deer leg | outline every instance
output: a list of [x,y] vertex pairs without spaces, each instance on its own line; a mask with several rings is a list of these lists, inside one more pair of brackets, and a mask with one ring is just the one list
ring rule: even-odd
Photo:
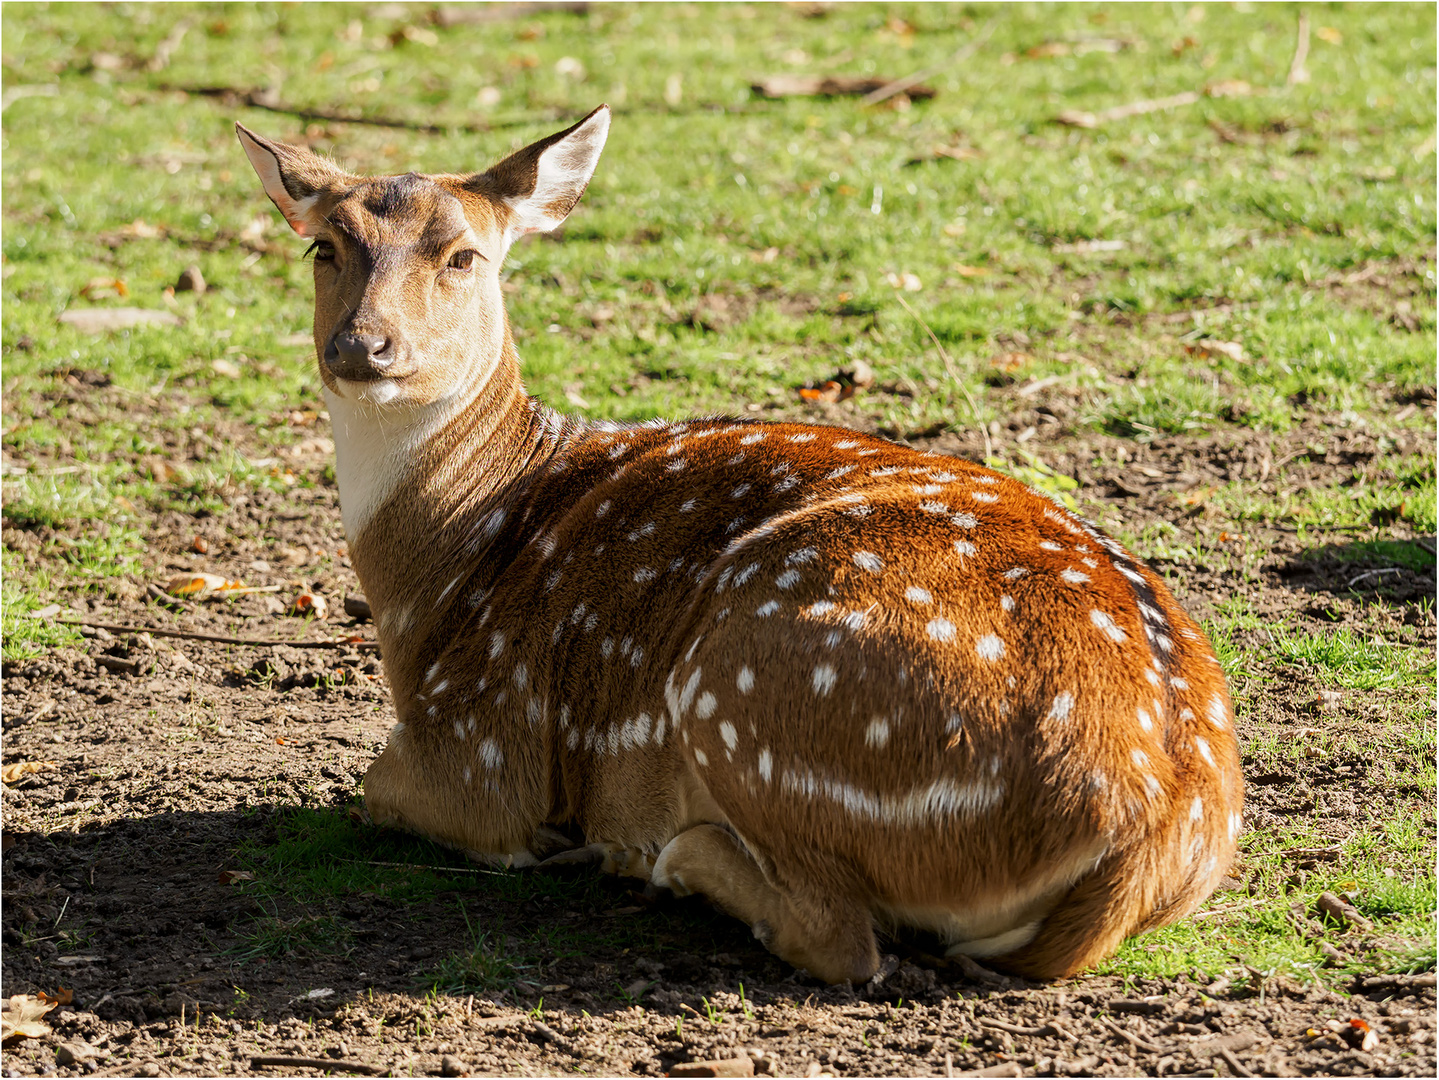
[[837,895],[821,896],[811,888],[780,888],[770,882],[741,840],[723,828],[708,824],[692,827],[671,840],[657,858],[650,881],[679,895],[703,894],[730,914],[750,924],[756,938],[777,956],[827,982],[861,982],[873,976],[879,962],[870,909],[855,899]]

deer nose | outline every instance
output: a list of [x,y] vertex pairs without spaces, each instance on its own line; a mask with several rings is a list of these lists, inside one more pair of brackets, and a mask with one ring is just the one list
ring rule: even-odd
[[324,360],[332,372],[341,378],[358,379],[373,378],[382,373],[393,363],[395,356],[390,338],[378,335],[344,332],[334,336],[325,351]]

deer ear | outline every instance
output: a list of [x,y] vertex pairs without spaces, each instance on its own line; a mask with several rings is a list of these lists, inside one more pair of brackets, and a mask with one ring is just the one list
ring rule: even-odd
[[526,233],[551,230],[561,224],[581,198],[596,167],[608,133],[611,113],[607,105],[601,105],[573,127],[532,144],[471,179],[468,186],[504,203],[513,214],[509,225],[510,240]]
[[315,211],[320,195],[348,179],[346,174],[307,149],[269,141],[236,123],[237,135],[268,196],[275,204],[295,232],[301,236],[314,236],[320,223],[320,215]]

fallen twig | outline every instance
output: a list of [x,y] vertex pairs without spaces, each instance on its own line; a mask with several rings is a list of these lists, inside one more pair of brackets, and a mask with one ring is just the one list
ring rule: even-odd
[[1142,1038],[1127,1031],[1118,1025],[1100,1016],[1101,1024],[1130,1043],[1137,1048],[1147,1052],[1164,1054],[1171,1053],[1170,1049]]
[[1055,1035],[1059,1034],[1059,1030],[1050,1024],[1034,1027],[1011,1024],[1003,1021],[985,1018],[980,1018],[978,1022],[983,1026],[1002,1031],[1019,1036],[1036,1036]]
[[56,619],[56,624],[88,627],[107,630],[114,633],[149,634],[155,636],[259,647],[289,647],[303,649],[329,649],[352,648],[362,651],[378,649],[380,643],[369,641],[354,642],[345,640],[333,641],[300,641],[242,638],[144,626],[113,624],[77,619]]
[[365,1075],[378,1075],[386,1071],[384,1068],[363,1063],[343,1060],[314,1058],[294,1056],[262,1056],[250,1058],[250,1068],[276,1067],[287,1068],[302,1068],[333,1072],[343,1071]]
[[951,358],[927,323],[908,303],[897,291],[895,297],[903,308],[918,322],[928,335],[938,351],[950,378],[960,390],[969,406],[974,423],[979,427],[983,437],[985,449],[985,460],[992,458],[992,446],[988,429],[981,418],[976,403],[959,375]]
[[1367,571],[1349,580],[1346,587],[1352,587],[1359,582],[1371,577],[1402,572],[1404,568],[1400,567],[1390,567]]
[[966,60],[983,44],[987,41],[997,27],[998,19],[992,19],[978,34],[946,60],[939,64],[893,81],[867,94],[861,101],[862,106],[870,106],[875,105],[907,91],[920,83]]
[[529,2],[474,4],[440,4],[430,13],[431,22],[443,28],[454,26],[496,22],[553,13],[586,14],[590,7],[589,2]]
[[1195,918],[1211,917],[1258,906],[1268,901],[1266,897],[1255,897],[1223,906],[1193,913],[1190,917]]
[[507,872],[482,868],[468,867],[454,867],[373,860],[347,859],[339,859],[341,861],[357,865],[361,865],[418,870],[427,870],[442,873],[472,873],[505,876]]
[[1226,1048],[1221,1048],[1218,1053],[1237,1077],[1256,1077],[1255,1073],[1243,1066],[1232,1051]]
[[1307,12],[1301,9],[1298,16],[1297,40],[1295,52],[1291,63],[1285,85],[1291,86],[1309,81],[1310,76],[1305,66],[1309,49],[1309,25]]
[[226,99],[228,104],[240,105],[322,122],[358,124],[416,131],[428,134],[445,134],[451,132],[482,134],[494,130],[490,125],[440,125],[397,118],[353,115],[283,102],[275,91],[267,89],[249,90],[228,86],[160,85],[158,89]]
[[1057,122],[1065,125],[1086,128],[1094,128],[1113,121],[1147,113],[1196,103],[1203,96],[1197,91],[1187,91],[1164,98],[1150,99],[1121,105],[1096,113],[1079,110],[1065,110],[1056,117]]

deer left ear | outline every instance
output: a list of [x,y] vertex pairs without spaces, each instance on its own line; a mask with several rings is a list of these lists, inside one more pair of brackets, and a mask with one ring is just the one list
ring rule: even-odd
[[317,206],[320,195],[350,179],[346,174],[306,148],[268,141],[236,123],[237,135],[267,194],[284,216],[294,231],[301,236],[309,237],[315,234],[320,222]]
[[504,203],[512,211],[508,231],[510,240],[526,233],[552,230],[562,223],[581,198],[595,170],[608,133],[611,113],[607,105],[601,105],[576,125],[528,146],[470,180],[468,186]]

